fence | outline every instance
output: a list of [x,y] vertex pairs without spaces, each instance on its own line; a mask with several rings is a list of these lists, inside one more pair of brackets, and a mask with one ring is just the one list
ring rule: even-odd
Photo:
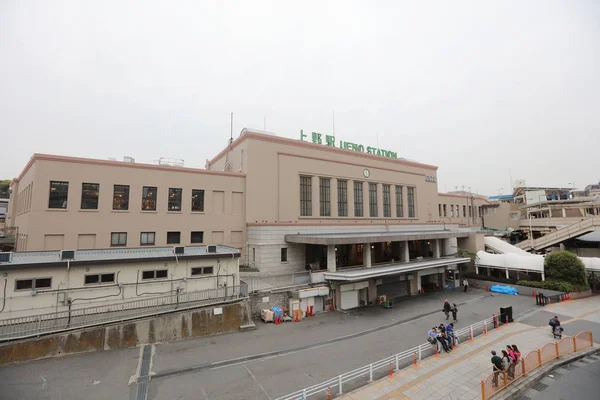
[[310,284],[311,280],[310,271],[306,271],[304,272],[274,275],[263,274],[254,276],[244,276],[241,278],[248,286],[249,292],[296,286]]
[[593,346],[593,339],[591,331],[583,331],[572,337],[566,337],[557,342],[549,343],[545,345],[541,348],[530,352],[519,361],[511,365],[508,370],[493,372],[486,379],[481,381],[481,388],[482,400],[488,399],[498,392],[504,389],[519,378],[548,362],[567,354],[586,348]]
[[[421,360],[436,354],[435,347],[429,343],[425,343],[362,367],[345,373],[321,383],[297,391],[282,397],[276,400],[305,400],[312,396],[314,398],[320,397],[327,398],[327,392],[333,392],[331,396],[338,396],[343,394],[345,390],[354,390],[359,387],[385,376],[394,371],[404,368]],[[488,330],[497,327],[497,317],[494,316],[485,320],[476,323],[470,326],[455,331],[455,336],[459,337],[459,342],[472,339],[478,336],[486,334]]]
[[241,285],[221,288],[182,293],[175,292],[167,296],[149,298],[133,301],[45,314],[0,320],[0,340],[12,340],[92,326],[140,318],[210,305],[235,301],[248,297],[248,285]]

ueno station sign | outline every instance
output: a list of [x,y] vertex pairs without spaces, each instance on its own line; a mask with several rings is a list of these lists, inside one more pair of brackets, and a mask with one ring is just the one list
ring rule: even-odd
[[[342,141],[340,139],[338,148],[359,152],[390,158],[397,159],[397,153],[391,151],[370,146],[348,142]],[[324,144],[331,147],[336,147],[335,136],[325,135],[313,131],[311,137],[312,143],[319,144]],[[303,130],[300,131],[300,141],[310,141],[304,139],[308,137],[308,135],[303,133]]]

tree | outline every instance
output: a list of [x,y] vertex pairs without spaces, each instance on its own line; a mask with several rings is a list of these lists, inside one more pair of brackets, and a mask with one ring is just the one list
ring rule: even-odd
[[10,197],[10,186],[11,180],[0,180],[0,198],[7,199]]
[[559,251],[557,252],[552,252],[545,257],[545,267],[544,267],[547,279],[555,281],[562,281],[577,285],[588,286],[586,269],[581,260],[573,253],[566,251]]

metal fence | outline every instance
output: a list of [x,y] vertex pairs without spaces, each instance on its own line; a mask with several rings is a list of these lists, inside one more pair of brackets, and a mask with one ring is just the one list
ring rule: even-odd
[[44,314],[0,320],[0,340],[12,340],[92,326],[134,319],[205,306],[236,301],[248,297],[248,286],[244,285],[181,293],[174,292],[166,296],[148,298],[127,302],[115,303],[98,306]]
[[536,350],[530,352],[520,360],[510,366],[508,370],[492,372],[486,379],[481,381],[481,396],[482,400],[488,399],[495,394],[516,381],[523,376],[546,363],[564,355],[586,348],[593,346],[593,339],[591,331],[583,331],[572,337],[566,337],[557,342],[549,343]]
[[[433,356],[436,352],[437,345],[433,346],[429,343],[425,343],[356,369],[345,373],[321,383],[300,390],[277,399],[278,400],[307,400],[309,397],[326,399],[329,391],[333,397],[342,395],[345,391],[350,391],[374,381],[387,375],[391,372],[396,371],[418,362],[425,358]],[[498,317],[494,316],[485,320],[476,323],[470,326],[455,331],[455,335],[460,341],[471,340],[477,336],[485,335],[489,329],[497,328],[498,321]]]
[[274,275],[264,274],[253,276],[244,276],[240,278],[248,285],[249,292],[297,286],[309,284],[311,283],[310,271],[301,272],[284,274],[278,274]]

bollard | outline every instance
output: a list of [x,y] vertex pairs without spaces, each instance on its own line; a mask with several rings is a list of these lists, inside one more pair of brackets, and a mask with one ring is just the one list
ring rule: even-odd
[[482,400],[485,400],[486,399],[485,394],[485,381],[482,380],[481,382],[481,386]]
[[396,371],[399,371],[399,354],[396,354],[395,358],[396,364]]
[[[419,353],[418,358],[420,362],[422,359],[422,350],[421,345],[419,345],[418,349],[419,351]],[[593,341],[592,342],[593,344]]]
[[418,353],[414,352],[414,366],[417,366],[417,354]]
[[307,398],[306,389],[303,389],[302,400],[306,400]]
[[393,377],[393,373],[392,362],[390,362],[389,367],[389,372],[388,376],[389,378]]
[[509,318],[507,314],[506,319],[506,324],[508,327],[509,322]]
[[434,356],[437,357],[438,357],[439,353],[438,355],[438,348],[437,343],[433,346],[435,346],[435,351]]
[[485,320],[483,326],[484,330],[483,332],[485,337],[487,334],[487,324]]
[[471,324],[470,329],[470,339],[469,339],[472,343],[473,339],[473,328]]
[[342,395],[343,394],[342,387],[342,377],[340,374],[338,377],[338,395]]
[[328,391],[327,392],[328,396],[328,400],[331,400],[331,389],[332,388],[328,387]]
[[370,364],[369,367],[369,382],[373,382],[373,364]]

